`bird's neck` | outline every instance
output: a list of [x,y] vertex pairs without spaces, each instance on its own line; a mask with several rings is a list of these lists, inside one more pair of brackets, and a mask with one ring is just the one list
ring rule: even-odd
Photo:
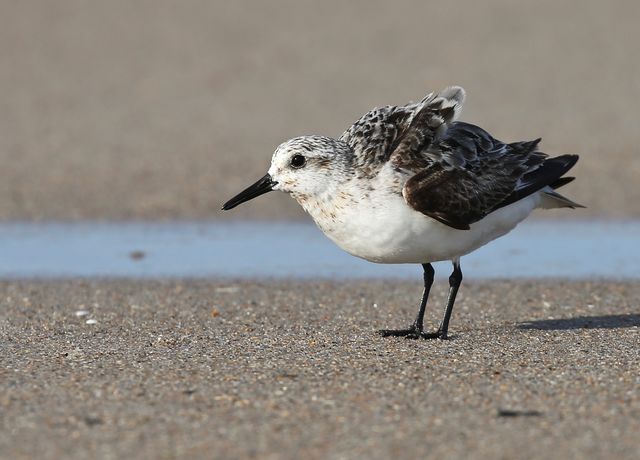
[[295,194],[294,197],[303,208],[314,220],[319,227],[326,233],[331,232],[335,227],[343,224],[346,209],[354,199],[354,195],[345,188],[340,189],[326,190],[320,193],[312,195]]

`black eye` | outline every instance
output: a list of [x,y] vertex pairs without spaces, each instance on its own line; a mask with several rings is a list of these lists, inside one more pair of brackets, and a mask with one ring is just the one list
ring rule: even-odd
[[290,163],[293,168],[300,168],[304,166],[306,162],[306,158],[302,155],[296,154],[291,159]]

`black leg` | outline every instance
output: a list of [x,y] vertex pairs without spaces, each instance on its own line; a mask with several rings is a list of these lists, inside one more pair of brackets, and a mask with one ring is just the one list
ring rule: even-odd
[[433,283],[434,271],[431,264],[423,264],[424,274],[424,291],[419,311],[415,321],[409,329],[391,330],[381,330],[377,332],[384,337],[393,336],[397,337],[433,339],[440,339],[444,340],[448,338],[448,329],[454,304],[458,290],[463,278],[459,261],[455,260],[453,264],[454,269],[449,278],[450,289],[443,319],[440,326],[436,332],[424,332],[423,327],[424,314],[430,289]]
[[423,293],[419,310],[413,325],[414,328],[419,331],[423,331],[424,313],[425,315],[426,306],[432,285],[434,281],[434,276],[435,272],[431,264],[423,264],[423,274],[424,286]]
[[434,270],[431,264],[427,263],[422,265],[423,269],[424,288],[420,307],[414,323],[408,329],[390,330],[392,329],[379,330],[378,333],[384,337],[393,336],[401,336],[409,338],[419,338],[423,333],[423,326],[425,310],[431,287],[434,280]]
[[453,261],[454,269],[449,279],[450,288],[446,307],[443,319],[437,333],[440,339],[447,339],[448,329],[451,316],[457,293],[463,278],[463,277],[459,261]]

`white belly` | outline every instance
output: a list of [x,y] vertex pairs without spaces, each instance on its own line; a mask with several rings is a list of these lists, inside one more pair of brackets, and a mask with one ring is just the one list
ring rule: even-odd
[[539,192],[524,199],[496,211],[472,225],[470,230],[456,230],[411,209],[400,195],[387,195],[360,201],[342,210],[336,221],[328,222],[325,215],[308,210],[318,225],[328,237],[344,250],[353,255],[373,262],[384,263],[425,263],[458,258],[509,232],[538,206],[541,200]]

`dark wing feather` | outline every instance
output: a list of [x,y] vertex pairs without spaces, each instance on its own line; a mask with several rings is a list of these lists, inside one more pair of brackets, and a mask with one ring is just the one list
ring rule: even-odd
[[545,159],[539,167],[529,172],[525,173],[518,182],[516,187],[512,193],[496,206],[493,210],[506,206],[522,199],[546,186],[556,189],[574,180],[574,177],[561,177],[575,165],[579,157],[576,155],[562,155],[557,157]]
[[401,168],[414,170],[415,174],[406,182],[403,193],[408,204],[418,211],[456,229],[469,229],[471,224],[480,220],[495,210],[517,201],[549,185],[565,183],[560,179],[575,163],[578,157],[567,155],[550,159],[543,153],[536,150],[539,140],[506,144],[495,139],[479,127],[461,122],[457,122],[450,125],[445,133],[421,152],[429,165],[417,170],[411,167],[413,163],[410,159],[418,153],[397,151],[391,159]]

